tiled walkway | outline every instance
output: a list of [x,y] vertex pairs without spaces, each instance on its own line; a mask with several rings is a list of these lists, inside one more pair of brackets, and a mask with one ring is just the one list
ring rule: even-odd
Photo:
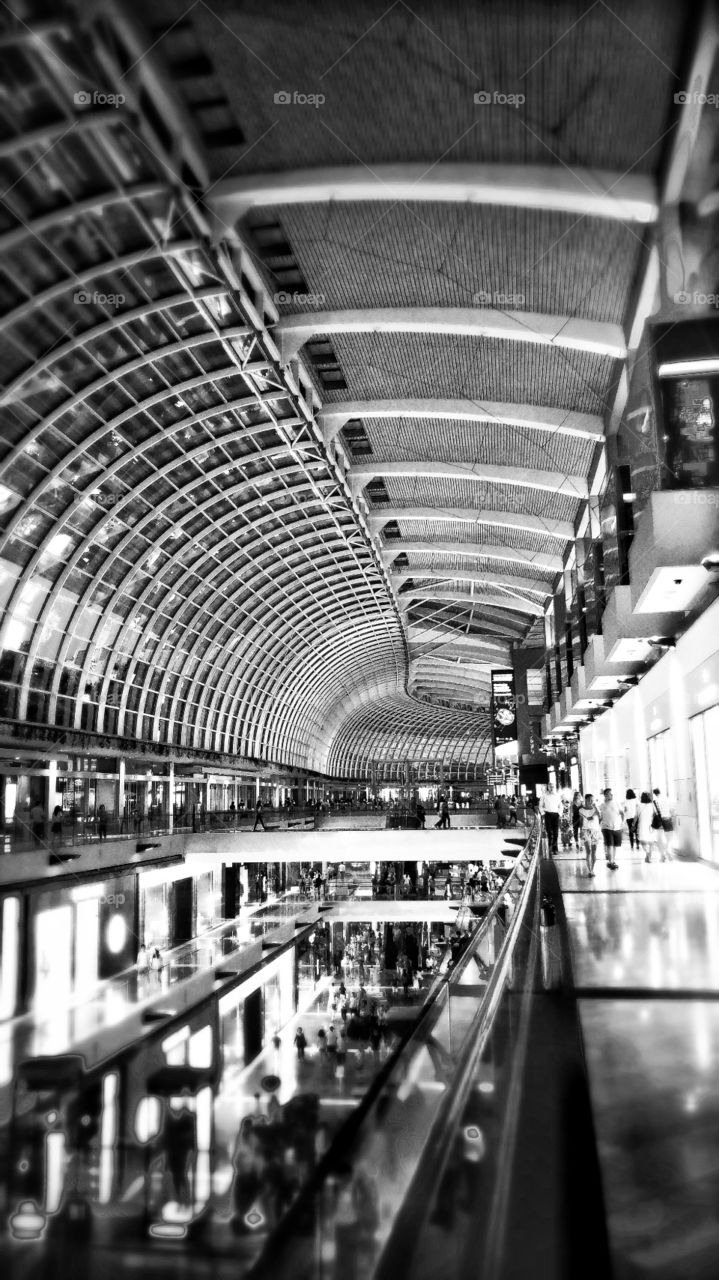
[[625,844],[619,855],[619,871],[611,872],[600,860],[594,880],[585,877],[583,858],[561,853],[556,860],[568,924],[614,1266],[614,1280],[708,1280],[719,1275],[719,1086],[719,873],[704,864],[679,861],[648,865]]

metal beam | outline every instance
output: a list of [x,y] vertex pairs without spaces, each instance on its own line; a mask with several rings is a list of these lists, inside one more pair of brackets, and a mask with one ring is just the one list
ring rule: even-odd
[[467,649],[467,658],[475,657],[471,650],[476,649],[483,653],[492,653],[494,658],[501,654],[508,657],[508,647],[501,641],[496,642],[466,634],[458,633],[453,629],[442,627],[440,620],[430,623],[410,622],[407,627],[407,634],[414,658],[426,656],[420,651],[420,646],[429,646],[429,653],[434,654],[446,644],[452,644],[453,653],[459,648]]
[[386,308],[306,313],[283,317],[274,328],[275,339],[280,349],[283,364],[288,364],[311,338],[337,334],[374,333],[412,333],[485,338],[553,346],[574,351],[592,352],[615,359],[625,359],[627,347],[623,331],[620,325],[528,311],[507,311],[486,306],[472,308],[430,307]]
[[214,185],[207,201],[219,221],[219,236],[254,207],[341,202],[457,202],[553,211],[632,223],[653,223],[657,212],[657,189],[652,177],[564,166],[515,164],[440,163],[427,168],[425,162],[400,164],[352,165],[249,175],[229,178]]
[[357,496],[372,479],[404,476],[423,477],[513,485],[520,487],[550,491],[579,499],[586,499],[588,495],[588,483],[586,477],[542,470],[474,462],[466,464],[414,460],[386,462],[374,461],[351,466],[348,475],[353,494]]
[[402,569],[391,571],[389,575],[391,582],[432,579],[447,582],[465,582],[481,585],[487,583],[519,591],[527,591],[543,597],[551,594],[550,586],[538,585],[537,579],[529,577],[499,574],[488,571],[473,572],[464,570],[450,571],[439,569]]
[[380,553],[386,566],[390,567],[398,555],[409,552],[435,554],[448,554],[470,558],[483,557],[522,564],[539,572],[545,572],[551,576],[561,571],[563,567],[563,558],[558,555],[548,555],[500,545],[481,543],[459,543],[452,541],[438,541],[415,539],[407,539],[380,546]]
[[377,533],[390,521],[412,522],[416,521],[457,522],[486,525],[492,527],[515,529],[556,538],[562,541],[572,541],[575,535],[573,522],[508,512],[466,507],[449,508],[444,506],[438,507],[423,506],[407,507],[392,506],[379,509],[370,509],[366,519],[371,533]]
[[539,616],[543,615],[544,607],[538,603],[534,603],[517,596],[507,596],[500,593],[489,593],[473,596],[446,588],[413,588],[398,595],[397,602],[400,609],[407,609],[414,600],[424,600],[453,602],[468,607],[484,607],[489,606]]
[[601,416],[543,406],[497,402],[480,402],[464,399],[392,399],[387,400],[352,401],[325,404],[318,416],[325,443],[329,444],[349,420],[367,418],[391,419],[399,417],[445,419],[486,423],[502,423],[529,430],[538,430],[580,438],[603,440],[606,436]]

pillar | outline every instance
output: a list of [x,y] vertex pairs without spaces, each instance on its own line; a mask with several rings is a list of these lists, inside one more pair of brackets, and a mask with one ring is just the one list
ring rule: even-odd
[[118,768],[118,788],[117,813],[121,822],[125,815],[125,798],[126,776],[126,764],[124,760],[120,758]]

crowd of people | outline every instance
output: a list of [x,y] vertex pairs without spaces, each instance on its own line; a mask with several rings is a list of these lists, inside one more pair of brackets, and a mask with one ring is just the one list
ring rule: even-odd
[[607,869],[614,871],[619,869],[617,858],[626,832],[631,850],[641,850],[648,864],[656,858],[664,863],[672,857],[671,835],[674,829],[674,819],[671,805],[658,788],[642,791],[638,798],[633,788],[627,788],[624,799],[616,798],[612,788],[605,788],[599,798],[589,791],[584,796],[578,791],[565,790],[559,793],[550,782],[540,803],[550,854],[558,853],[560,830],[564,847],[584,850],[587,876],[594,877],[599,847],[603,848]]

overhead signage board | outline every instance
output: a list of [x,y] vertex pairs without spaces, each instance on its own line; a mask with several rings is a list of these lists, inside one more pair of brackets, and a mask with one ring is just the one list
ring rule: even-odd
[[493,743],[494,748],[517,740],[516,701],[514,675],[513,670],[499,669],[491,672],[492,697],[491,704]]

